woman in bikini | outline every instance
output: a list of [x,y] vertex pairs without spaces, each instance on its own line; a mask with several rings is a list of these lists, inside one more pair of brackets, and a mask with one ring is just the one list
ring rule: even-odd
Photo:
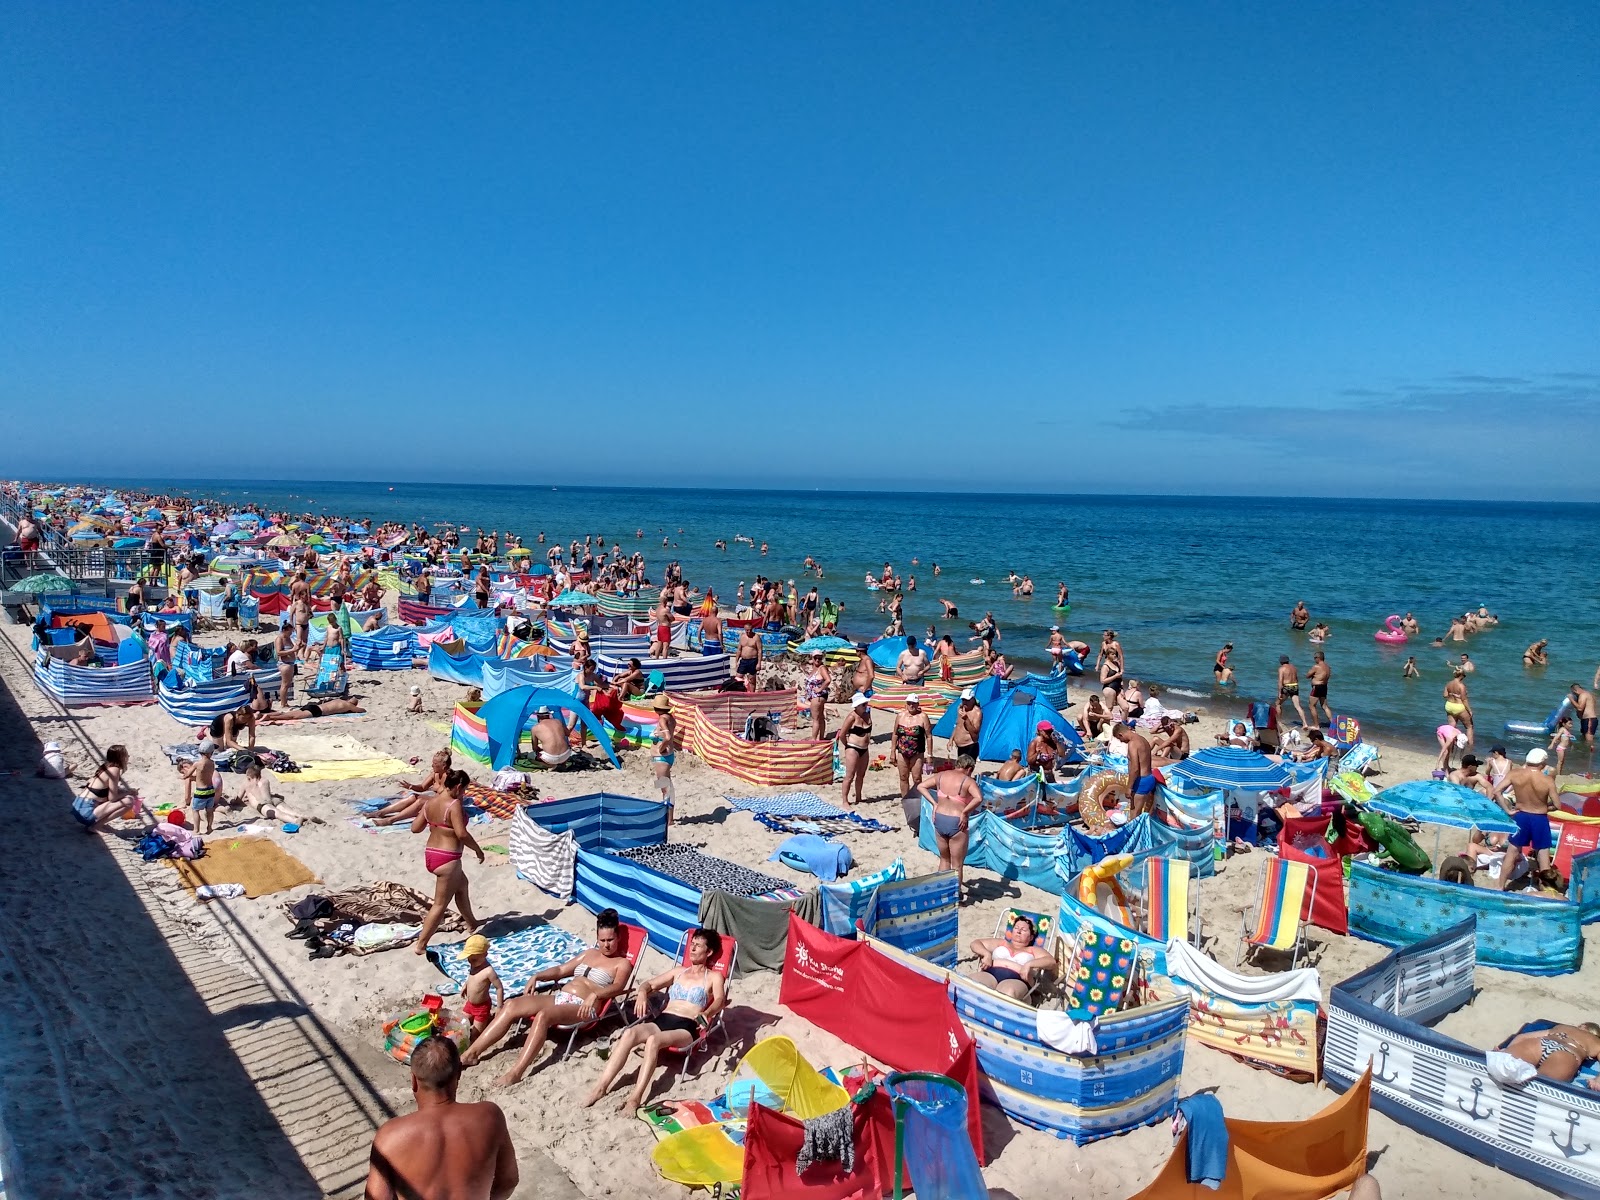
[[919,694],[913,694],[906,697],[904,709],[896,716],[892,741],[896,763],[900,777],[900,796],[909,795],[913,784],[920,781],[925,756],[932,737],[932,726],[927,714],[921,707]]
[[1228,660],[1233,648],[1233,643],[1228,643],[1216,654],[1213,670],[1215,682],[1219,686],[1225,686],[1233,682],[1234,672]]
[[125,783],[124,776],[128,763],[128,752],[125,746],[117,744],[109,747],[101,764],[84,788],[84,794],[74,799],[72,807],[74,815],[84,826],[86,832],[96,832],[114,819],[131,817],[137,814],[140,800],[137,791]]
[[1027,748],[1026,759],[1028,766],[1039,773],[1046,781],[1055,782],[1055,766],[1057,759],[1061,756],[1062,748],[1056,737],[1054,729],[1048,721],[1042,720],[1037,723],[1035,736]]
[[[596,1104],[628,1064],[633,1050],[640,1050],[643,1058],[634,1088],[620,1108],[625,1114],[635,1114],[645,1099],[663,1050],[687,1050],[726,1003],[725,981],[716,966],[722,952],[722,936],[711,930],[695,929],[689,939],[689,965],[678,965],[642,985],[635,1007],[637,1022],[628,1028],[612,1046],[605,1071],[583,1101],[584,1108]],[[662,1012],[651,1018],[649,1011],[650,995],[664,988],[668,999]]]
[[1036,931],[1032,918],[1013,913],[1013,919],[1005,938],[974,939],[970,948],[979,960],[979,971],[972,978],[985,986],[1018,1000],[1026,999],[1033,975],[1040,970],[1053,967],[1055,961],[1043,949],[1035,945]]
[[933,804],[933,823],[940,870],[953,870],[958,876],[958,886],[964,886],[964,860],[968,839],[968,818],[982,803],[981,793],[971,774],[976,764],[971,757],[964,755],[957,759],[957,769],[943,771],[931,778],[924,778],[917,787],[921,797]]
[[[1542,1031],[1534,1031],[1518,1035],[1506,1047],[1506,1053],[1535,1066],[1538,1076],[1560,1082],[1571,1083],[1586,1063],[1600,1057],[1600,1024],[1590,1022],[1580,1026],[1559,1024]],[[1589,1085],[1592,1090],[1600,1090],[1596,1086],[1599,1079]]]
[[[869,765],[872,723],[868,698],[859,692],[852,696],[852,705],[835,736],[843,751],[844,776],[842,790],[843,802],[850,806],[861,802],[865,776]],[[849,798],[853,782],[855,790],[855,800]]]
[[672,819],[675,802],[675,788],[672,773],[678,746],[676,720],[671,711],[670,698],[664,693],[655,696],[651,706],[658,714],[656,731],[654,739],[652,763],[654,769],[656,784],[668,809],[668,820]]
[[832,678],[821,651],[811,654],[811,667],[798,694],[797,707],[809,712],[812,724],[811,740],[826,740],[826,703],[832,684]]
[[468,881],[462,859],[464,848],[473,850],[481,864],[485,854],[467,829],[461,800],[471,779],[466,772],[455,770],[446,774],[443,790],[429,794],[410,827],[413,834],[428,830],[428,843],[424,853],[424,864],[435,879],[435,896],[414,948],[414,954],[423,955],[429,940],[440,924],[451,901],[455,902],[470,934],[478,924],[471,910]]
[[274,651],[279,673],[279,689],[278,698],[281,705],[287,707],[293,698],[293,687],[297,669],[297,659],[293,629],[289,622],[281,622],[274,643]]
[[[513,1066],[494,1082],[505,1087],[520,1081],[536,1061],[552,1029],[592,1021],[607,1003],[626,991],[632,971],[617,910],[609,908],[597,914],[596,945],[563,964],[540,971],[530,978],[521,995],[507,1001],[462,1056],[463,1067],[473,1066],[523,1018],[533,1022],[522,1049]],[[539,984],[561,981],[557,990],[539,990]]]

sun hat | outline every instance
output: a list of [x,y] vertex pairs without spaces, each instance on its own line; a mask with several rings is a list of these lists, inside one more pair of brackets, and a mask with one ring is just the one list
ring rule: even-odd
[[409,690],[409,694],[415,696],[420,694],[421,690],[419,685],[412,685]]
[[960,698],[963,700],[975,700],[975,690],[969,687],[962,690]]
[[465,940],[460,950],[458,957],[464,961],[476,955],[487,953],[489,946],[488,940],[484,935],[474,934]]
[[910,693],[905,698],[905,703],[910,704],[915,703],[920,704],[920,693]]
[[1535,748],[1528,751],[1525,757],[1525,763],[1528,765],[1537,766],[1544,765],[1548,760],[1548,756],[1547,751],[1542,748]]
[[851,707],[860,707],[869,703],[868,697],[863,693],[858,691],[854,693],[851,699]]
[[672,705],[669,696],[664,693],[655,696],[651,702],[650,707],[656,711],[661,712],[668,711]]

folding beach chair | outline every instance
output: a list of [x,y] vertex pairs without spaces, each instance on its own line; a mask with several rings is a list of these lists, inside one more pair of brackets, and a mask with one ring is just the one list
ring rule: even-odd
[[[727,1038],[724,1018],[726,1011],[726,1005],[702,1029],[693,1042],[688,1047],[669,1047],[663,1052],[683,1056],[686,1066],[693,1057],[708,1041],[713,1030],[721,1035],[725,1045]],[[736,960],[738,946],[737,939],[722,934],[722,950],[712,969],[723,977],[725,989],[729,986]],[[676,961],[683,966],[690,965],[690,941],[694,930],[686,931],[679,943]]]
[[1035,930],[1034,946],[1045,951],[1052,960],[1052,966],[1036,972],[1029,982],[1025,1002],[1037,1007],[1049,996],[1058,985],[1063,975],[1061,942],[1057,935],[1057,923],[1052,917],[1020,908],[1007,908],[1001,913],[996,925],[994,937],[1005,938],[1017,917],[1024,917],[1031,921]]
[[1144,932],[1153,939],[1164,942],[1176,939],[1200,945],[1202,932],[1197,893],[1197,884],[1192,880],[1189,860],[1152,857],[1146,861]]
[[627,981],[622,991],[602,1005],[593,1018],[571,1027],[565,1046],[561,1050],[562,1057],[570,1054],[578,1036],[592,1030],[603,1022],[619,1015],[625,1024],[632,1021],[632,1002],[638,965],[649,942],[648,932],[640,926],[619,922],[619,929],[624,939],[623,950],[629,964]]
[[1310,899],[1314,903],[1316,879],[1307,864],[1268,855],[1262,863],[1255,905],[1251,910],[1241,910],[1242,920],[1241,935],[1236,964],[1247,959],[1253,951],[1262,948],[1292,953],[1291,969],[1297,967],[1299,955],[1305,947],[1305,931],[1300,917]]

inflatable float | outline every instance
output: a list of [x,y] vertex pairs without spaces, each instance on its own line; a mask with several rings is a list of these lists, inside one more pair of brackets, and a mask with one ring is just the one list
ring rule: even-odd
[[1368,810],[1360,813],[1356,819],[1366,836],[1379,847],[1383,856],[1403,874],[1424,875],[1432,866],[1430,858],[1417,844],[1405,828],[1383,813]]
[[1375,632],[1373,636],[1376,641],[1391,644],[1402,644],[1408,642],[1408,637],[1402,626],[1402,618],[1395,613],[1385,619],[1386,628]]
[[1537,737],[1547,736],[1553,733],[1560,719],[1571,711],[1570,699],[1564,697],[1562,701],[1543,723],[1538,723],[1527,721],[1506,721],[1504,731],[1509,735],[1519,735]]
[[1067,604],[1051,606],[1053,612],[1060,614],[1065,614],[1070,613],[1072,605],[1069,603]]

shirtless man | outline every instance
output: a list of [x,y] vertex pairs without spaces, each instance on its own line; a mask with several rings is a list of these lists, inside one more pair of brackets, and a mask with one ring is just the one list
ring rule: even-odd
[[1289,656],[1281,656],[1277,675],[1278,687],[1278,705],[1281,713],[1285,700],[1292,700],[1295,709],[1299,716],[1301,724],[1307,724],[1306,716],[1299,697],[1300,684],[1297,670],[1290,661]]
[[1402,621],[1402,629],[1409,636],[1417,636],[1420,632],[1420,624],[1411,612],[1407,612]]
[[1546,649],[1549,639],[1540,639],[1526,649],[1523,656],[1524,667],[1543,666],[1549,665]]
[[317,702],[309,703],[290,709],[262,713],[258,719],[265,723],[280,723],[336,715],[359,714],[367,711],[356,701],[339,698],[330,698]]
[[1518,831],[1510,836],[1500,873],[1500,889],[1505,890],[1513,875],[1516,862],[1531,849],[1536,856],[1536,865],[1540,873],[1547,873],[1551,865],[1554,842],[1548,813],[1557,806],[1556,783],[1542,771],[1548,757],[1545,750],[1538,748],[1527,751],[1524,766],[1512,767],[1506,782],[1515,797],[1511,814]]
[[1152,750],[1165,764],[1186,758],[1190,752],[1190,744],[1188,735],[1184,727],[1174,721],[1171,717],[1163,716],[1158,730],[1152,737]]
[[1450,665],[1454,673],[1458,675],[1464,675],[1472,673],[1476,670],[1475,664],[1472,663],[1467,653],[1464,652],[1460,655],[1459,662]]
[[1318,707],[1320,706],[1327,721],[1331,725],[1334,719],[1328,701],[1328,686],[1332,671],[1327,664],[1323,651],[1318,651],[1314,653],[1314,662],[1308,673],[1309,680],[1311,684],[1310,703],[1310,711],[1313,727],[1321,727],[1318,718]]
[[1304,630],[1309,622],[1309,612],[1303,600],[1298,600],[1290,615],[1290,628],[1296,630]]
[[300,656],[307,656],[309,651],[309,625],[311,618],[311,608],[309,587],[304,571],[299,571],[295,576],[291,584],[290,595],[290,620],[295,632],[295,649]]
[[762,639],[753,627],[745,627],[741,632],[737,648],[736,669],[736,677],[741,680],[747,693],[757,691],[758,672],[762,656]]
[[1585,742],[1591,749],[1595,745],[1598,721],[1595,694],[1574,682],[1571,686],[1571,703],[1579,719],[1580,729]]
[[702,641],[702,656],[719,655],[723,653],[723,629],[720,614],[715,604],[714,593],[707,589],[707,607],[701,621]]
[[492,1102],[460,1103],[455,1099],[462,1069],[457,1045],[447,1037],[431,1036],[418,1043],[411,1056],[412,1088],[418,1111],[386,1121],[373,1138],[365,1200],[508,1200],[520,1182],[516,1154],[502,1110]]
[[565,724],[547,708],[541,708],[537,714],[539,718],[532,728],[531,733],[537,755],[540,761],[551,766],[559,766],[573,755],[569,732]]
[[1125,744],[1129,764],[1128,771],[1130,806],[1129,818],[1134,818],[1154,808],[1156,778],[1153,772],[1153,756],[1151,744],[1145,736],[1120,721],[1113,729],[1113,736]]
[[954,730],[951,736],[952,753],[954,757],[969,756],[976,760],[978,756],[978,746],[982,725],[982,712],[975,699],[975,691],[971,688],[967,688],[961,693]]
[[1030,770],[1022,760],[1022,750],[1014,749],[1005,763],[1001,765],[997,773],[997,779],[1001,782],[1011,782],[1026,775],[1030,774]]
[[928,655],[918,644],[917,638],[913,635],[906,637],[906,647],[897,658],[896,673],[902,683],[921,686],[925,681],[930,662]]
[[947,599],[940,597],[939,602],[943,608],[943,617],[946,619],[959,619],[959,614],[958,607]]

